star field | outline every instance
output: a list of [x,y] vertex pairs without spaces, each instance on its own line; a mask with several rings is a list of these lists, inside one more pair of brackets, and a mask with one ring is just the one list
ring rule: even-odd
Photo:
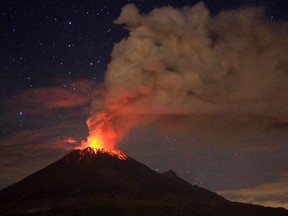
[[[120,26],[114,25],[113,22],[119,14],[122,6],[132,1],[86,1],[82,3],[75,1],[70,2],[62,1],[45,1],[41,3],[32,0],[23,2],[12,1],[1,1],[1,42],[2,40],[1,65],[2,70],[1,83],[2,88],[1,97],[10,96],[23,88],[31,88],[46,85],[53,85],[56,79],[76,79],[80,78],[91,79],[98,81],[102,81],[105,70],[110,60],[110,54],[113,46],[123,38],[127,36],[127,32]],[[267,6],[267,16],[274,20],[283,19],[287,19],[286,9],[288,4],[283,1],[223,1],[219,4],[214,1],[204,1],[214,14],[223,9],[233,8],[250,4],[258,4]],[[150,11],[153,7],[170,6],[181,7],[188,4],[192,4],[197,1],[148,1],[134,1],[132,2],[144,12]]]

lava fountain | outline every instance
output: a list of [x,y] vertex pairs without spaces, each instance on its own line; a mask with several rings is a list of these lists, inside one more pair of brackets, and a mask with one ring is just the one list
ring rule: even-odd
[[[111,117],[108,117],[106,113],[98,113],[95,118],[91,117],[86,121],[89,130],[89,134],[87,138],[87,141],[82,141],[81,149],[85,149],[82,152],[83,155],[87,154],[87,153],[92,157],[103,154],[107,154],[111,156],[116,157],[121,160],[125,160],[129,157],[119,150],[115,148],[115,144],[117,139],[117,134],[115,130],[114,129],[111,119]],[[79,159],[83,158],[81,156]]]
[[87,141],[82,141],[82,148],[90,147],[94,149],[102,149],[113,150],[115,147],[116,140],[117,136],[115,131],[111,122],[111,117],[108,117],[106,113],[98,113],[94,118],[90,117],[86,122],[87,125],[89,130],[89,134],[87,138]]

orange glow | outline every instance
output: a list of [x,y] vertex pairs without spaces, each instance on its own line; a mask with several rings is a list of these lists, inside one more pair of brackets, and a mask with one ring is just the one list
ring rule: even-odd
[[95,134],[90,134],[87,138],[87,145],[92,148],[105,148],[105,146],[102,134],[100,133],[102,132],[96,132],[95,130]]
[[77,140],[71,137],[67,137],[65,141],[66,142],[70,144],[73,144],[77,142]]
[[116,157],[121,160],[127,160],[128,157],[124,153],[117,149],[115,149],[115,145],[117,138],[117,134],[115,130],[114,129],[113,124],[111,120],[111,117],[108,117],[107,114],[103,113],[98,113],[94,118],[92,117],[87,120],[86,123],[88,127],[89,131],[89,136],[87,137],[87,141],[83,141],[81,147],[85,150],[83,151],[82,151],[79,159],[85,158],[85,157],[88,153],[89,157],[96,157],[102,154],[106,154],[112,157]]
[[102,149],[100,148],[111,150],[115,148],[116,137],[116,133],[113,128],[110,122],[110,120],[105,113],[100,113],[94,118],[89,118],[86,122],[87,125],[89,130],[89,136],[87,137],[87,141],[82,142],[82,147],[85,148],[89,146],[90,147],[94,149]]
[[80,155],[79,160],[85,159],[88,154],[90,158],[91,157],[97,157],[99,155],[104,154],[108,155],[112,157],[116,157],[121,160],[127,160],[128,158],[128,156],[119,150],[117,149],[110,150],[102,148],[93,148],[89,147],[84,150],[85,151],[80,152]]

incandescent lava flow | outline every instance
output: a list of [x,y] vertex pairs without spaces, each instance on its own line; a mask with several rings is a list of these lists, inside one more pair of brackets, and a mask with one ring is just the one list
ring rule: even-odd
[[90,117],[86,122],[87,125],[89,130],[89,134],[87,138],[87,141],[83,141],[81,147],[84,148],[88,147],[88,146],[95,149],[101,148],[110,149],[108,150],[114,149],[114,147],[116,139],[116,133],[113,129],[113,128],[110,124],[110,120],[105,113],[98,113],[95,118]]
[[87,157],[94,158],[94,157],[97,158],[97,156],[104,155],[110,156],[112,157],[116,157],[121,160],[125,160],[128,159],[128,156],[118,149],[114,149],[96,148],[88,147],[80,151],[79,156],[79,160],[86,159]]
[[89,136],[87,137],[87,141],[82,141],[81,149],[83,149],[83,151],[81,151],[80,159],[84,158],[88,155],[87,154],[91,157],[97,157],[98,155],[105,154],[115,157],[116,157],[121,160],[125,160],[129,157],[122,152],[114,147],[115,146],[116,138],[116,133],[110,123],[110,120],[105,113],[98,113],[95,119],[91,118],[89,118],[86,122],[87,125],[89,130]]

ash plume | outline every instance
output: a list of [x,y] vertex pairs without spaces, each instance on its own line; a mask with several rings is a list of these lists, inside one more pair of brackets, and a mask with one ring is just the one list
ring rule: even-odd
[[107,93],[104,101],[94,101],[92,108],[90,120],[96,119],[96,115],[100,110],[105,112],[111,126],[120,140],[133,126],[170,115],[190,116],[203,114],[207,115],[254,115],[277,119],[287,119],[288,101],[288,51],[288,22],[274,22],[265,19],[263,8],[241,8],[236,10],[224,11],[214,16],[210,15],[208,8],[201,2],[192,7],[188,6],[180,9],[171,7],[156,8],[147,14],[140,14],[137,8],[132,4],[124,6],[120,15],[114,24],[124,24],[129,31],[129,36],[114,46],[112,54],[112,60],[108,66],[105,79]]

